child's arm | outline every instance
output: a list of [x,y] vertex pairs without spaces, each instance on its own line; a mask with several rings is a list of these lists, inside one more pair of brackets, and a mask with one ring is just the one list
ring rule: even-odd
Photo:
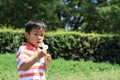
[[[44,56],[46,55],[46,50],[44,49],[40,50],[39,48],[34,54],[33,56],[29,58],[25,58],[24,60],[25,62],[19,67],[23,70],[25,70],[29,68],[36,62]],[[22,52],[21,51],[21,53],[22,53]]]
[[48,54],[44,57],[45,59],[45,72],[47,72],[48,66],[50,62],[52,59],[50,54]]
[[[44,67],[46,73],[47,71],[48,65],[51,60],[51,55],[50,54],[46,54],[44,57],[45,64]],[[41,47],[42,47],[42,48],[47,50],[48,49],[48,45],[47,45],[43,43],[39,46]]]

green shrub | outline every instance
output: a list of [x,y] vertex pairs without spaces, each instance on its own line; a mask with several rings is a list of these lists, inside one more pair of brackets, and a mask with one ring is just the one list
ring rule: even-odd
[[18,48],[21,44],[23,41],[23,37],[24,39],[23,34],[24,33],[18,32],[0,32],[0,36],[1,34],[0,39],[0,53],[4,53],[8,52],[13,53],[11,52],[16,52]]
[[47,33],[46,36],[45,42],[49,45],[50,49],[49,47],[49,53],[51,53],[53,58],[57,58],[62,57],[69,60],[69,59],[78,60],[84,59],[85,60],[90,60],[99,62],[104,61],[112,63],[114,62],[116,63],[120,63],[120,37],[116,35],[108,35],[92,34],[84,34],[77,32],[55,32],[57,33],[52,34],[54,33]]
[[[60,57],[64,58],[68,60],[70,59],[75,60],[79,60],[83,59],[86,60],[90,60],[99,62],[104,61],[112,63],[120,63],[120,36],[114,35],[109,35],[91,34],[86,34],[78,32],[48,32],[45,34],[45,38],[44,42],[49,45],[49,49],[48,50],[50,54],[51,54],[53,59],[55,59]],[[5,53],[9,52],[11,53],[15,53],[20,45],[21,45],[24,40],[23,31],[13,30],[15,31],[0,31],[0,53]]]

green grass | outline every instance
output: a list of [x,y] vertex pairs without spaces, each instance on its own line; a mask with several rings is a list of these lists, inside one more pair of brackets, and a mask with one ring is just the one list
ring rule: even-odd
[[[84,62],[86,61],[73,61],[71,60],[67,61],[63,59],[58,59],[54,60],[50,63],[48,71],[46,75],[48,80],[120,80],[120,75],[119,77],[120,71],[120,66],[116,64],[113,65],[105,63],[95,63],[90,61]],[[0,80],[18,80],[18,75],[17,71],[15,58],[15,54],[0,54]]]
[[15,54],[0,54],[0,80],[9,80],[7,79],[12,80],[18,80],[18,76],[17,73],[18,75],[16,67]]
[[90,61],[85,62],[83,61],[66,61],[62,59],[57,59],[59,60],[55,60],[50,64],[49,68],[49,72],[47,74],[48,79],[51,80],[120,80],[120,75],[119,77],[120,71],[120,66],[118,65],[114,65],[103,63],[94,63]]

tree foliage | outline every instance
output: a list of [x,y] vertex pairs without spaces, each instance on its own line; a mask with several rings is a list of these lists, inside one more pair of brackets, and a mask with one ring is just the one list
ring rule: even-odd
[[60,21],[57,16],[56,13],[56,9],[57,5],[59,5],[60,0],[59,1],[53,0],[36,0],[38,1],[34,0],[1,0],[0,3],[0,9],[1,7],[0,16],[1,16],[0,21],[1,23],[0,24],[12,25],[13,26],[16,28],[20,28],[25,26],[24,25],[28,20],[33,19],[42,19],[47,25],[50,30],[55,29],[56,29],[56,26],[57,24],[59,28],[60,23],[59,23]]
[[120,5],[119,0],[0,0],[0,24],[14,26],[14,28],[23,28],[25,23],[29,20],[32,19],[42,19],[46,24],[48,28],[48,30],[55,30],[61,28],[70,27],[66,29],[77,30],[79,30],[84,32],[88,32],[107,33],[120,33],[120,26],[119,28],[120,22],[119,24],[120,18]]
[[[67,7],[63,7],[67,9],[62,9],[64,12],[65,13],[60,16],[64,17],[65,21],[71,26],[73,30],[78,30],[80,26],[81,30],[81,31],[88,32],[106,33],[119,33],[120,31],[120,26],[119,28],[120,22],[119,24],[120,18],[120,5],[119,0],[101,0],[103,1],[99,0],[74,0],[76,1],[72,0],[64,0],[64,2]],[[71,22],[71,17],[72,17],[74,16],[73,20]],[[81,19],[81,18],[83,18],[82,22]]]

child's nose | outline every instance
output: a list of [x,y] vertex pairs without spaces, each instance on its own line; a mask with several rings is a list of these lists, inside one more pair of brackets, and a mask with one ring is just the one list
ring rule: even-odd
[[38,39],[41,39],[41,36],[38,36]]

